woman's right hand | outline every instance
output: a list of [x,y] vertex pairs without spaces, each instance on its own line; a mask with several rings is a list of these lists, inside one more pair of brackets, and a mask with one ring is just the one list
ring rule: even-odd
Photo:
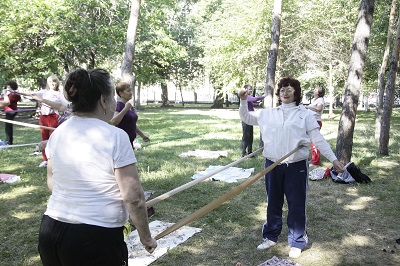
[[243,100],[246,100],[248,95],[248,90],[244,88],[241,88],[238,92],[238,97]]
[[153,238],[152,237],[150,241],[141,241],[144,246],[145,246],[145,250],[150,253],[153,253],[157,246],[157,243],[155,239]]

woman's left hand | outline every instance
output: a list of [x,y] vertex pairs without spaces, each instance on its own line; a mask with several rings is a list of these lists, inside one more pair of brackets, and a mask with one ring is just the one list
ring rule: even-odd
[[341,161],[336,160],[332,162],[334,163],[333,164],[334,168],[338,171],[336,172],[343,173],[345,169],[344,165],[340,162]]

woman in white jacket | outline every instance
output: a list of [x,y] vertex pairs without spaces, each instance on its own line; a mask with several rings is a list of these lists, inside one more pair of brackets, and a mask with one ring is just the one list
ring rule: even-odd
[[343,164],[339,162],[329,145],[320,133],[318,124],[310,111],[300,104],[301,96],[300,82],[292,77],[286,77],[280,80],[276,94],[279,98],[280,105],[275,108],[268,108],[253,112],[249,112],[247,106],[247,99],[248,93],[246,89],[241,89],[238,94],[241,99],[239,113],[243,122],[250,125],[259,125],[264,144],[263,154],[266,159],[265,168],[272,164],[297,147],[302,146],[300,150],[289,157],[282,163],[265,175],[265,182],[268,202],[267,213],[267,219],[263,227],[262,234],[264,241],[256,248],[263,250],[275,245],[282,230],[282,209],[284,202],[284,196],[286,196],[288,207],[287,225],[289,230],[288,241],[290,248],[289,257],[294,258],[299,257],[306,246],[308,239],[306,232],[306,207],[307,193],[309,145],[313,142],[324,156],[333,163],[338,172],[343,172],[344,168]]

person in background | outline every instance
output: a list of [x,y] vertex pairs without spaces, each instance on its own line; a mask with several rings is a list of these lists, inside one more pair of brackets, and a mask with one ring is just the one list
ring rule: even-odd
[[268,108],[253,112],[248,112],[248,91],[245,87],[238,93],[240,100],[239,114],[243,122],[250,125],[259,125],[264,144],[263,154],[266,158],[265,163],[265,169],[299,146],[303,147],[265,175],[265,183],[267,195],[267,218],[262,230],[263,242],[256,249],[263,250],[276,245],[282,229],[282,211],[285,195],[288,206],[287,224],[288,230],[289,257],[298,258],[306,247],[308,240],[306,229],[306,208],[308,184],[308,166],[309,146],[312,142],[319,148],[321,152],[333,165],[338,172],[344,172],[344,165],[339,162],[329,145],[320,133],[318,124],[311,113],[301,103],[301,87],[299,81],[291,77],[285,77],[280,80],[276,94],[279,98],[279,106],[275,108]]
[[114,113],[114,117],[110,120],[111,124],[116,126],[124,130],[128,135],[131,143],[133,146],[133,143],[136,138],[137,134],[140,135],[144,142],[150,141],[150,138],[143,133],[137,125],[138,116],[133,107],[132,91],[130,85],[125,82],[119,82],[116,87],[116,93],[120,98],[117,102],[116,109]]
[[[8,120],[14,120],[17,113],[18,106],[17,106],[19,101],[21,101],[21,97],[17,92],[18,88],[18,84],[14,81],[10,81],[6,83],[6,88],[3,92],[3,96],[4,98],[1,105],[4,107],[5,117]],[[11,145],[13,144],[13,124],[9,123],[5,123],[6,144]]]
[[136,158],[126,133],[122,130],[109,124],[113,116],[116,106],[114,89],[110,75],[107,71],[100,69],[89,70],[78,69],[68,74],[65,82],[64,93],[68,101],[72,103],[73,115],[58,127],[50,137],[46,147],[46,153],[48,157],[47,174],[47,184],[52,193],[50,197],[40,225],[38,249],[43,265],[102,265],[113,266],[128,265],[128,252],[123,233],[124,225],[130,216],[139,234],[140,240],[148,252],[152,253],[157,246],[157,242],[151,235],[148,222],[144,192],[140,181],[136,164]]
[[[241,156],[243,157],[253,152],[252,147],[253,149],[253,126],[249,125],[242,121],[242,133],[241,152]],[[254,106],[258,105],[256,102],[265,98],[265,96],[259,96],[257,97],[253,96],[253,90],[252,86],[247,84],[243,88],[247,90],[248,90],[248,95],[247,100],[248,104],[248,111],[254,111]],[[261,138],[260,141],[261,143]]]
[[[45,126],[55,128],[58,126],[59,112],[62,112],[66,110],[68,106],[68,103],[65,98],[61,93],[59,89],[60,85],[60,82],[56,75],[52,75],[47,78],[47,88],[43,90],[36,92],[29,92],[21,93],[22,95],[29,96],[41,103],[40,112],[39,123],[41,126]],[[42,141],[48,140],[53,131],[53,130],[44,129],[40,129]],[[46,154],[44,150],[42,150],[42,154],[43,160],[38,167],[47,167],[47,158]]]
[[[321,86],[317,86],[314,90],[313,93],[313,97],[314,97],[312,101],[306,108],[310,110],[313,114],[319,125],[320,130],[322,126],[322,115],[325,105],[324,97],[325,93],[325,89]],[[310,145],[312,152],[312,158],[310,166],[313,166],[320,165],[320,152],[313,143]]]

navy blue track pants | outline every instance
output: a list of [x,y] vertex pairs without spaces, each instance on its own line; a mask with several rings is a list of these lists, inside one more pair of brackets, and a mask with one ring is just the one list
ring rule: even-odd
[[[288,244],[293,247],[304,249],[308,241],[306,231],[306,207],[308,183],[308,160],[304,160],[289,164],[281,164],[277,166],[265,175],[265,181],[267,196],[267,219],[263,226],[262,234],[264,239],[268,239],[272,241],[277,242],[282,229],[282,211],[285,195],[288,205],[288,213],[287,217],[288,233]],[[266,159],[265,168],[272,164],[272,161]]]

